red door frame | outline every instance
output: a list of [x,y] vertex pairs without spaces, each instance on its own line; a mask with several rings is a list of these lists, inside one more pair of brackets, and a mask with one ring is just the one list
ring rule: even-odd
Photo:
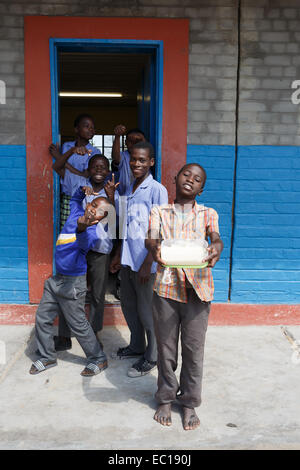
[[63,38],[158,40],[163,41],[164,51],[163,92],[162,159],[161,167],[162,183],[167,187],[171,200],[174,195],[174,178],[178,170],[186,161],[187,133],[188,71],[189,20],[185,19],[118,18],[58,17],[36,16],[29,16],[24,18],[25,50],[25,92],[26,138],[28,205],[28,240],[29,298],[31,303],[38,303],[42,294],[44,280],[52,274],[53,220],[53,182],[52,161],[47,149],[51,141],[51,103],[49,41],[50,37]]

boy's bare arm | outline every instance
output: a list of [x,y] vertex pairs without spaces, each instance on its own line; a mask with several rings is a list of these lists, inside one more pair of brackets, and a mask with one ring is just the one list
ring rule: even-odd
[[88,177],[86,170],[82,172],[78,170],[69,163],[68,160],[73,153],[78,153],[82,155],[87,153],[85,147],[71,147],[68,151],[63,154],[59,153],[57,146],[51,144],[49,148],[50,153],[56,160],[52,166],[52,167],[60,176],[64,177],[64,170],[67,169],[74,174],[79,176]]
[[152,252],[148,250],[148,253],[143,262],[138,272],[138,275],[139,281],[141,284],[145,284],[149,281],[151,273],[151,270],[152,264],[154,260],[152,254]]
[[204,261],[208,261],[208,267],[214,267],[217,262],[220,258],[220,256],[224,246],[219,234],[220,233],[214,232],[210,232],[208,229],[208,236],[210,237],[211,243],[208,248],[209,255],[208,256]]
[[[54,159],[56,160],[60,158],[61,158],[61,153],[60,153],[58,144],[56,145],[52,143],[49,147],[49,152]],[[57,169],[59,168],[54,168],[54,164],[53,163],[52,167],[58,174],[61,178],[64,178],[65,174],[65,168]]]
[[[66,167],[67,161],[74,152],[74,147],[73,147],[63,154],[57,154],[56,160],[53,165],[53,169],[58,172]],[[53,157],[53,153],[51,153],[52,155]]]
[[120,142],[121,136],[125,134],[126,132],[126,127],[123,125],[118,125],[114,130],[115,140],[114,138],[112,149],[112,158],[113,162],[117,165],[119,165],[121,158],[121,149]]

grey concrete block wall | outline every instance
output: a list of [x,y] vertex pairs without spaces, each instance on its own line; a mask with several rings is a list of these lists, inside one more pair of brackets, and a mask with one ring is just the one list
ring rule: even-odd
[[25,144],[24,103],[24,74],[23,15],[110,16],[120,16],[190,18],[190,52],[188,144],[233,144],[234,140],[236,69],[236,20],[236,0],[129,0],[125,1],[89,0],[50,0],[37,2],[16,0],[6,1],[1,0],[0,5],[0,57],[0,80],[4,80],[7,85],[6,93],[7,104],[0,109],[0,144]]
[[[22,0],[0,0],[0,79],[6,83],[6,105],[0,105],[0,144],[25,144],[24,63],[24,34],[23,21],[24,15],[108,16],[120,16],[190,18],[189,94],[188,109],[188,144],[205,145],[235,145],[237,77],[239,51],[238,30],[238,0],[113,0],[44,0],[40,1]],[[240,57],[238,144],[295,145],[300,143],[297,126],[300,119],[299,113],[300,107],[291,103],[291,83],[300,77],[300,0],[241,0],[240,5],[241,16]]]
[[255,1],[250,0],[241,0],[241,50],[239,100],[238,141],[239,145],[300,145],[299,125],[300,113],[300,105],[293,104],[291,98],[293,90],[291,86],[293,81],[300,77],[300,64],[299,60],[300,44],[300,0],[294,0]]

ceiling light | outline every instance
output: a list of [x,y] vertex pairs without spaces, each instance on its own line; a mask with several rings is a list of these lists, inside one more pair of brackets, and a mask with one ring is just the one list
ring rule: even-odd
[[62,97],[85,97],[83,98],[90,97],[96,98],[100,97],[115,98],[119,98],[123,96],[121,93],[116,93],[96,92],[59,92],[59,96]]

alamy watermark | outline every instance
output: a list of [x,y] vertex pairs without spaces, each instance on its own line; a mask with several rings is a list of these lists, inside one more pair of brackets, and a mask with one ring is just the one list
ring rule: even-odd
[[0,104],[6,104],[6,83],[2,80],[0,80]]
[[291,98],[292,103],[296,105],[300,103],[300,80],[296,80],[292,82],[291,87],[296,90],[292,93]]
[[[152,208],[157,207],[157,204],[152,204],[136,203],[128,206],[129,197],[125,196],[120,196],[116,202],[116,209],[114,206],[109,210],[106,222],[108,225],[108,236],[112,239],[116,238],[116,230],[117,216],[119,221],[119,239],[126,239],[130,238],[132,240],[147,239],[148,235],[153,239],[159,239],[158,227],[149,226],[149,214]],[[174,204],[172,208],[169,204],[160,206],[160,213],[166,212],[174,211],[174,216],[172,232],[169,228],[164,229],[163,239],[176,238],[187,239],[186,228],[187,221],[191,222],[191,232],[199,234],[203,232],[204,222],[204,213],[208,210],[203,206],[202,210],[198,212],[198,217],[193,217],[189,216],[192,210],[192,204],[186,204],[184,205]],[[158,219],[158,213],[155,218]]]

